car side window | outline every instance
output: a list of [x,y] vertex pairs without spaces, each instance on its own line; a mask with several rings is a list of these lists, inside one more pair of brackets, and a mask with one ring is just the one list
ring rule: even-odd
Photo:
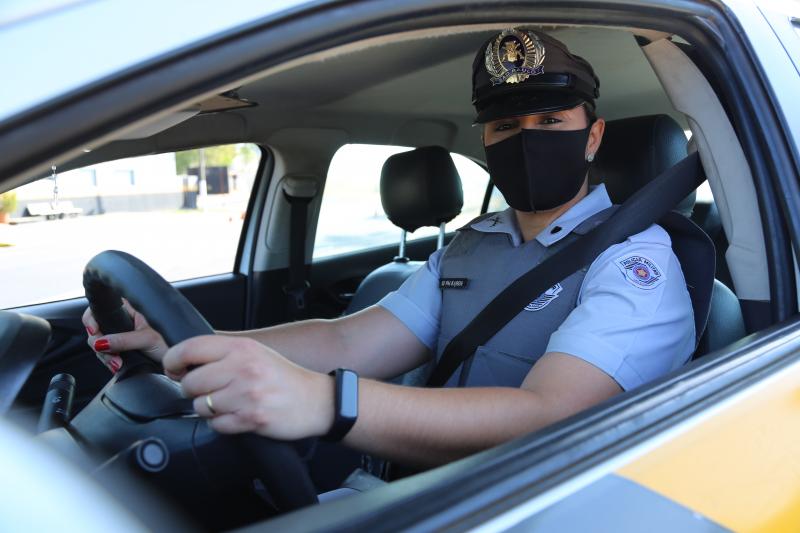
[[487,212],[496,212],[505,210],[509,207],[502,194],[497,187],[492,185],[492,190],[487,210]]
[[247,203],[261,158],[261,150],[254,144],[239,144],[115,160],[55,174],[24,185],[0,196],[0,233],[0,273],[4,287],[0,294],[0,309],[73,298],[83,295],[82,272],[86,263],[99,252],[110,249],[126,251],[143,260],[169,281],[174,281],[232,272]]
[[[316,234],[313,257],[317,259],[385,245],[396,244],[400,242],[401,230],[390,222],[382,209],[379,190],[381,167],[388,157],[413,148],[395,146],[348,144],[340,148],[333,157],[328,171]],[[446,231],[453,231],[479,215],[488,182],[488,173],[477,163],[459,154],[451,154],[462,181],[464,204],[461,214],[446,225]],[[438,228],[426,227],[407,235],[409,241],[438,234]]]

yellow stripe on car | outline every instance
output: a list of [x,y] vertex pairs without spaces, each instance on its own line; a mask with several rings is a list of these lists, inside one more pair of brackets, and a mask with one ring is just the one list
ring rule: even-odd
[[618,474],[653,490],[733,530],[747,532],[800,531],[800,364],[794,364],[739,395],[709,416],[700,415],[696,424],[618,470]]

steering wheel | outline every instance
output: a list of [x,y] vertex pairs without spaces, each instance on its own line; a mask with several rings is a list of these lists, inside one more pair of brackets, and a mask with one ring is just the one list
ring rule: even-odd
[[[133,330],[133,320],[122,306],[123,297],[145,316],[152,327],[162,335],[169,347],[194,336],[215,334],[210,325],[185,297],[145,263],[131,255],[120,251],[105,251],[91,259],[85,269],[83,279],[86,295],[95,318],[103,333],[116,333]],[[253,434],[244,434],[231,439],[250,458],[251,473],[264,484],[279,511],[288,511],[317,502],[316,492],[307,471],[294,447],[289,444]],[[161,385],[168,379],[161,375],[159,365],[139,352],[129,352],[122,355],[124,362],[123,369],[97,397],[104,396],[103,401],[94,401],[83,411],[106,409],[108,403],[139,405],[150,396],[159,394],[158,408],[139,407],[139,412],[127,415],[134,419],[145,409],[164,427],[168,427],[171,421],[178,423],[182,420],[175,415],[187,415],[187,400],[181,396],[178,387]],[[207,429],[208,438],[214,439],[221,436]],[[193,439],[198,432],[196,427],[190,431]]]

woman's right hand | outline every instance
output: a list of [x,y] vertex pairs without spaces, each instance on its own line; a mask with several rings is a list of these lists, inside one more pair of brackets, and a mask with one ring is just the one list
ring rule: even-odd
[[147,356],[160,363],[168,348],[162,336],[150,326],[144,316],[133,308],[128,301],[123,299],[123,306],[133,319],[134,325],[134,330],[129,332],[104,335],[100,329],[90,309],[88,307],[81,318],[89,336],[87,341],[90,347],[104,364],[114,373],[118,372],[122,366],[123,360],[118,354],[127,351],[139,351]]

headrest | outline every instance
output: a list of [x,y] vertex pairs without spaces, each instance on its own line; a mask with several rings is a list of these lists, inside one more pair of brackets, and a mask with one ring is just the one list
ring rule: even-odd
[[460,177],[448,151],[438,146],[424,147],[393,155],[387,159],[382,168],[380,184],[380,195],[383,208],[390,221],[410,233],[423,226],[438,226],[444,222],[448,222],[459,214],[463,205],[463,195]]
[[[590,176],[592,183],[604,182],[612,202],[620,205],[637,190],[664,171],[687,156],[687,139],[681,127],[668,115],[650,115],[607,122],[600,149],[596,155]],[[694,191],[674,209],[687,216],[691,215],[695,200]]]

